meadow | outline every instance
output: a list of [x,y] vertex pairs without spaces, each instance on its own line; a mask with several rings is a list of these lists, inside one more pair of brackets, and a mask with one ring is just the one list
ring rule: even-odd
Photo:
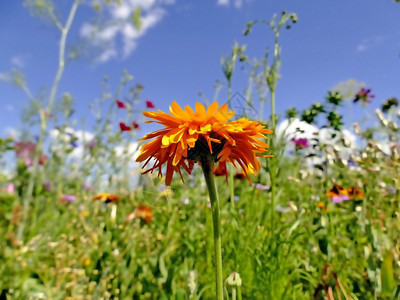
[[[60,56],[57,75],[48,96],[41,100],[33,97],[23,74],[17,70],[10,71],[9,82],[24,91],[31,104],[25,113],[24,123],[38,132],[25,131],[20,137],[1,137],[0,154],[4,171],[0,176],[0,299],[216,299],[213,218],[206,182],[200,166],[196,163],[191,174],[174,175],[170,186],[165,186],[165,169],[161,178],[156,172],[143,174],[142,163],[135,162],[144,142],[138,140],[137,130],[146,126],[137,105],[145,105],[146,111],[157,112],[157,104],[140,96],[143,88],[127,71],[122,71],[120,86],[112,87],[105,76],[100,97],[91,104],[94,119],[77,122],[74,118],[73,97],[67,92],[60,94],[58,87],[67,58]],[[253,59],[247,58],[245,46],[235,44],[230,54],[222,59],[221,64],[230,101],[225,101],[235,113],[234,120],[247,116],[274,131],[265,141],[269,146],[267,154],[274,157],[259,157],[261,168],[249,181],[241,169],[228,165],[227,173],[215,166],[214,172],[220,208],[224,299],[399,299],[400,295],[400,214],[400,165],[399,126],[400,112],[397,98],[386,99],[375,112],[369,109],[370,102],[375,100],[372,89],[354,80],[346,81],[327,91],[325,98],[302,111],[290,107],[283,116],[275,115],[275,98],[281,63],[279,36],[298,21],[295,13],[282,13],[264,22],[250,22],[244,26],[244,34],[253,34],[252,27],[266,25],[274,34],[269,55]],[[233,93],[231,80],[240,63],[250,68],[249,85],[241,97]],[[350,107],[358,111],[365,111],[369,117],[345,125],[343,107]],[[52,9],[40,5],[42,1],[28,1],[31,8],[52,19]],[[64,51],[69,25],[56,22],[62,28],[60,48]],[[266,119],[263,112],[268,108],[272,115]],[[124,121],[118,121],[117,115],[125,114]],[[70,13],[73,21],[74,5]]]

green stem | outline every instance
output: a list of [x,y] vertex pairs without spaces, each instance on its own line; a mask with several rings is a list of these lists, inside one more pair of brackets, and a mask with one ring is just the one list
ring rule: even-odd
[[[23,218],[21,223],[17,231],[17,238],[20,242],[22,237],[26,223],[27,213],[29,208],[30,200],[32,196],[34,187],[34,181],[38,173],[39,158],[43,145],[44,137],[46,132],[48,116],[50,116],[53,108],[56,94],[59,84],[61,78],[64,70],[65,64],[65,55],[66,39],[73,20],[78,6],[79,4],[79,0],[75,0],[71,8],[65,27],[60,31],[62,32],[60,41],[59,58],[59,64],[58,68],[51,91],[49,99],[48,107],[46,112],[42,110],[40,113],[40,119],[41,121],[39,138],[37,144],[34,155],[33,162],[33,171],[30,176],[27,189],[22,201],[23,201],[23,213],[22,211]],[[30,94],[26,88],[25,91],[31,99]]]
[[242,297],[241,288],[242,287],[238,286],[238,300],[242,300]]
[[[275,226],[274,220],[275,210],[275,205],[276,183],[276,158],[274,157],[271,161],[270,177],[271,179],[271,231],[274,232]],[[271,140],[270,148],[273,154],[274,152],[275,154],[275,131],[276,127],[275,114],[275,91],[271,89],[271,115],[272,129],[274,133],[274,135]]]
[[223,283],[222,260],[221,238],[220,223],[220,211],[218,195],[216,189],[212,168],[212,164],[210,161],[202,162],[202,167],[208,190],[210,200],[213,219],[214,246],[215,258],[215,264],[216,286],[216,300],[223,300]]

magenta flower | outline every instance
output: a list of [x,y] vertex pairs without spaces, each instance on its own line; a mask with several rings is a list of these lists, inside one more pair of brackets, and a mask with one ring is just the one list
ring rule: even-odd
[[146,107],[150,109],[154,109],[155,107],[152,101],[150,100],[146,100]]
[[75,202],[77,198],[75,198],[77,197],[72,195],[66,194],[64,194],[60,200],[61,203],[68,203]]
[[50,191],[51,189],[51,183],[48,181],[47,181],[43,183],[43,185],[46,191]]
[[357,101],[361,100],[362,104],[370,103],[375,96],[376,95],[371,94],[371,89],[361,88],[359,92],[356,94],[354,99],[353,100],[354,103],[359,102]]
[[133,121],[132,124],[133,128],[136,129],[140,129],[140,127],[139,123],[138,123],[135,121]]
[[332,197],[331,199],[333,203],[340,203],[347,200],[350,200],[350,197],[347,195],[340,195],[338,196]]
[[309,147],[309,144],[308,139],[304,138],[292,138],[292,140],[291,140],[295,145],[296,149],[301,149]]
[[[33,165],[33,162],[34,154],[36,150],[36,144],[31,142],[22,141],[20,142],[16,142],[14,146],[15,146],[15,150],[16,152],[17,158],[24,161],[26,166],[28,167]],[[39,165],[43,165],[47,159],[46,155],[40,153],[39,158]]]
[[125,123],[121,122],[119,123],[120,129],[122,132],[127,131],[131,131],[131,127],[127,126]]
[[126,107],[125,103],[119,100],[116,100],[116,105],[117,103],[118,108],[125,109],[126,109]]

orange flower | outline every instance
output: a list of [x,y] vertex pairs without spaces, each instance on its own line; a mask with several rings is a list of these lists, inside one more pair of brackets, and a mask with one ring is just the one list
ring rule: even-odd
[[140,218],[142,219],[148,224],[151,222],[152,218],[152,208],[146,205],[140,205],[129,217],[128,219],[136,218]]
[[269,134],[273,131],[266,129],[261,123],[244,118],[234,121],[228,122],[234,115],[234,111],[228,111],[228,106],[225,104],[219,107],[218,102],[213,102],[207,110],[201,103],[195,103],[195,111],[187,105],[184,110],[174,101],[168,114],[161,111],[155,112],[144,112],[144,115],[154,120],[145,122],[162,124],[165,128],[146,135],[141,140],[154,139],[142,146],[140,154],[137,159],[138,163],[145,161],[144,167],[153,159],[155,164],[143,173],[152,172],[158,168],[158,175],[162,177],[162,166],[166,163],[166,185],[170,185],[174,172],[180,173],[182,181],[181,166],[190,174],[195,162],[204,162],[208,161],[219,162],[219,168],[225,168],[228,161],[236,167],[240,166],[249,180],[248,174],[257,174],[261,166],[257,157],[270,157],[262,154],[266,152],[268,145],[259,139],[267,137],[263,134]]
[[113,202],[119,202],[121,198],[116,195],[111,194],[107,193],[101,193],[96,195],[91,199],[96,200],[100,200],[106,203]]
[[362,199],[364,196],[364,192],[360,190],[360,189],[356,187],[351,187],[353,188],[348,188],[347,191],[350,198],[351,199]]
[[326,194],[327,198],[333,198],[343,196],[347,196],[347,199],[362,199],[364,196],[364,192],[358,188],[356,187],[347,188],[343,188],[339,185],[335,184],[331,190]]
[[328,198],[333,198],[335,197],[348,195],[347,192],[348,191],[340,186],[341,185],[334,184],[333,188],[326,194],[327,199]]

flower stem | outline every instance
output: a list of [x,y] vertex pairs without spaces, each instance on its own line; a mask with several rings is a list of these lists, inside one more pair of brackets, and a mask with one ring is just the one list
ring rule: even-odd
[[222,261],[221,239],[220,222],[220,212],[218,195],[216,189],[212,168],[212,164],[210,161],[202,162],[202,167],[208,190],[210,199],[213,221],[214,244],[215,260],[216,289],[216,300],[223,300],[223,284]]
[[[274,216],[275,214],[275,207],[276,185],[276,162],[274,157],[271,163],[270,177],[271,181],[271,232],[274,232],[275,228]],[[273,88],[271,91],[271,117],[272,129],[275,135],[276,130],[275,109],[275,91]],[[275,152],[275,140],[276,134],[273,138],[272,136],[271,144],[270,147],[274,154]]]
[[[59,51],[59,56],[58,69],[54,80],[49,99],[48,105],[46,110],[47,114],[42,110],[40,112],[40,132],[39,137],[34,154],[33,163],[33,172],[31,173],[26,191],[22,199],[23,205],[23,213],[22,211],[23,219],[17,231],[17,237],[19,241],[21,241],[27,220],[27,215],[33,192],[35,182],[34,181],[38,173],[39,157],[42,150],[45,135],[48,124],[48,116],[50,116],[52,112],[57,91],[65,66],[65,56],[66,40],[80,1],[79,0],[75,0],[71,8],[65,27],[61,28],[59,23],[55,24],[61,31],[61,35]],[[30,93],[28,93],[28,97],[32,98]]]

